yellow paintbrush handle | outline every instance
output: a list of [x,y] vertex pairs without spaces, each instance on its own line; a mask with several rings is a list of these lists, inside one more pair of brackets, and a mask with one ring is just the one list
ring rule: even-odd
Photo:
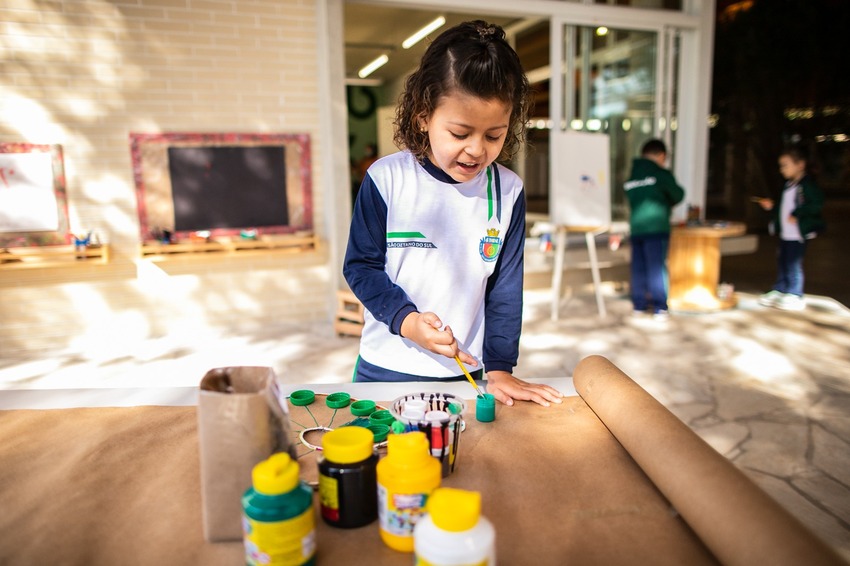
[[483,392],[482,392],[473,379],[468,371],[460,360],[459,356],[455,356],[454,358],[464,374],[476,391],[477,395],[483,398],[484,396]]

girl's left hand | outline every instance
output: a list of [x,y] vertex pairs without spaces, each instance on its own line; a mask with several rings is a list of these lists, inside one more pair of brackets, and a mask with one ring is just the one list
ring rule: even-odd
[[563,395],[555,389],[547,385],[533,384],[517,378],[505,371],[492,371],[487,373],[487,383],[486,390],[498,400],[506,405],[510,406],[514,404],[514,400],[532,401],[546,407],[553,403],[561,403]]

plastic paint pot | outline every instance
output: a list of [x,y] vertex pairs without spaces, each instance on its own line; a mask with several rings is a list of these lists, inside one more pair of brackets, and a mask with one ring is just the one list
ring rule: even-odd
[[484,397],[476,397],[476,419],[480,422],[491,422],[495,420],[495,397],[491,394],[485,392]]
[[413,529],[425,512],[425,506],[429,496],[441,483],[441,466],[439,461],[430,455],[428,440],[424,432],[412,432],[388,437],[388,455],[379,461],[377,468],[378,494],[378,509],[380,525],[380,535],[385,544],[393,549],[404,552],[412,552],[414,548]]
[[285,453],[277,453],[253,467],[252,474],[252,485],[242,497],[243,525],[246,564],[255,564],[271,554],[283,563],[302,565],[315,563],[316,544],[312,489],[299,478],[299,465]]
[[428,514],[414,527],[414,544],[417,564],[442,565],[453,564],[473,564],[477,566],[492,566],[496,564],[495,539],[495,529],[487,519],[481,516],[481,493],[449,488],[438,488],[432,494],[426,506]]
[[374,436],[372,432],[363,427],[349,426],[330,431],[322,437],[323,450],[318,459],[319,477],[319,493],[321,516],[326,523],[335,527],[354,528],[369,524],[377,518],[377,470],[378,456],[374,448]]

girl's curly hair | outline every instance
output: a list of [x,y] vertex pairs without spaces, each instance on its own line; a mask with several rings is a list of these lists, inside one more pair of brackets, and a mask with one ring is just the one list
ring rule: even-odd
[[530,87],[517,54],[505,39],[505,32],[501,27],[479,20],[462,23],[442,33],[430,44],[422,58],[419,68],[407,78],[396,110],[394,140],[399,147],[407,149],[422,161],[429,149],[428,133],[420,130],[420,120],[430,118],[441,98],[457,91],[488,100],[496,99],[509,105],[511,109],[507,135],[499,160],[508,160],[515,155],[525,140],[525,127],[531,108]]

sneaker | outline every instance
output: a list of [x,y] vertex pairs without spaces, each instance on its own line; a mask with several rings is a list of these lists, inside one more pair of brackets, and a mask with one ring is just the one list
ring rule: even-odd
[[779,309],[791,311],[799,311],[805,309],[805,300],[803,297],[791,294],[786,294],[774,305]]
[[658,321],[664,322],[669,320],[670,318],[669,312],[665,310],[660,310],[662,311],[655,312],[652,316],[653,320]]
[[769,307],[774,306],[785,297],[785,293],[783,293],[777,290],[773,290],[761,295],[758,299],[758,303],[763,306],[767,306]]

